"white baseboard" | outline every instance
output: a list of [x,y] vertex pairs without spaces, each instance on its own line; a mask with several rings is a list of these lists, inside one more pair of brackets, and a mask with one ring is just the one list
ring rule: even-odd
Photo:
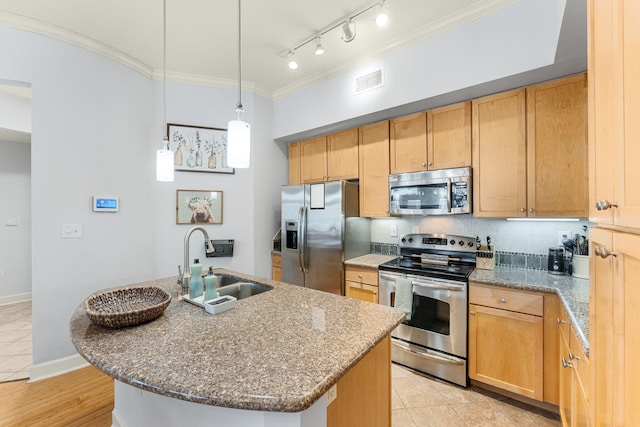
[[27,301],[31,301],[32,300],[32,296],[31,292],[27,293],[17,294],[14,295],[0,296],[0,306],[10,304]]
[[34,382],[57,376],[66,373],[89,366],[88,362],[78,354],[62,358],[32,366],[30,370],[30,376],[29,383]]

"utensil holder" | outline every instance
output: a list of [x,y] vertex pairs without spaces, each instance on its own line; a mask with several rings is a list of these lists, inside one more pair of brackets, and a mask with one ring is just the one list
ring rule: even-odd
[[495,255],[495,247],[481,246],[479,250],[476,251],[476,268],[480,269],[489,270],[493,270],[495,267],[496,256]]

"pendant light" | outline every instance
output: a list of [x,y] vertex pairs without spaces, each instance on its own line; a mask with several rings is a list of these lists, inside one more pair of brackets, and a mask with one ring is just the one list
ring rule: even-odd
[[156,180],[159,181],[170,182],[174,181],[174,152],[169,149],[169,144],[166,115],[166,0],[163,0],[163,92],[164,132],[165,134],[162,141],[160,149],[156,151]]
[[242,71],[241,40],[241,0],[238,0],[238,82],[239,94],[236,109],[237,119],[228,122],[228,130],[227,163],[230,167],[241,168],[248,168],[250,164],[250,127],[249,123],[240,120],[240,114],[244,112],[241,99]]

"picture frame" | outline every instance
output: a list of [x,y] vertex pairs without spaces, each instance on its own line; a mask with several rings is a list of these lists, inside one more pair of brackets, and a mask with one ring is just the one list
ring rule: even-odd
[[223,224],[223,191],[215,190],[192,190],[178,189],[176,192],[176,224]]
[[174,167],[176,171],[185,171],[218,173],[235,174],[235,169],[226,165],[227,153],[227,129],[169,123],[167,127],[167,133],[169,140],[169,149],[174,152]]

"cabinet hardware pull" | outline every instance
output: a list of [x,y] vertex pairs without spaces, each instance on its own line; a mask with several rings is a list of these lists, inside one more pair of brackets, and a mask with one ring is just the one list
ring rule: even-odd
[[562,364],[563,368],[572,368],[573,366],[569,361],[568,363],[564,357],[562,357]]
[[432,166],[432,162],[428,162],[427,166],[428,164],[428,166]]
[[581,359],[577,356],[576,356],[571,352],[569,352],[569,358],[575,360],[579,360]]
[[360,278],[364,277],[360,274],[358,274],[358,277]]
[[469,314],[471,315],[475,315],[476,314],[475,311],[470,311]]
[[502,303],[506,303],[507,302],[506,298],[503,298],[499,301]]
[[525,212],[525,208],[520,208],[520,212]]
[[557,318],[557,323],[560,324],[567,324],[568,322],[564,320],[562,320],[559,318]]
[[605,200],[600,200],[596,202],[596,209],[599,210],[606,210],[613,207],[617,208],[619,204],[615,203],[610,203],[609,201]]
[[610,252],[607,248],[600,246],[595,246],[594,251],[595,256],[599,256],[603,259],[605,259],[610,256],[617,257],[617,254],[614,252]]
[[422,163],[421,165],[422,167],[426,167],[428,165],[426,163]]
[[534,209],[533,208],[529,208],[529,212],[534,212]]

